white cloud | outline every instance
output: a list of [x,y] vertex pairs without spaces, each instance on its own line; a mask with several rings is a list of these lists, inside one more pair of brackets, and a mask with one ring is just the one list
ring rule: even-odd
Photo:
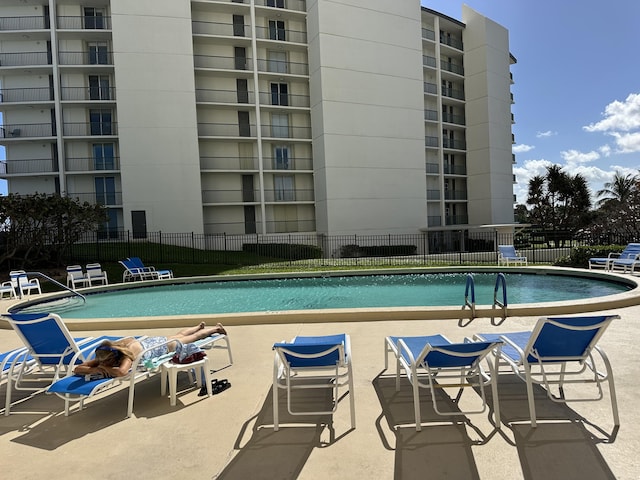
[[550,131],[546,131],[544,132],[537,132],[536,135],[537,138],[542,138],[549,137],[557,135],[557,132]]
[[562,151],[560,156],[569,164],[580,164],[585,163],[592,162],[600,158],[600,153],[593,151],[584,153],[574,149],[570,150]]
[[611,154],[611,147],[608,145],[604,145],[598,148],[598,149],[603,157],[609,157]]
[[612,133],[611,135],[616,139],[617,153],[632,153],[640,151],[640,132],[633,133]]
[[606,106],[603,115],[605,118],[601,121],[584,126],[583,129],[589,132],[628,132],[640,128],[640,94],[630,94],[623,102],[615,101]]
[[513,145],[512,152],[515,153],[522,153],[527,152],[535,148],[534,146],[523,144],[519,144],[514,146]]

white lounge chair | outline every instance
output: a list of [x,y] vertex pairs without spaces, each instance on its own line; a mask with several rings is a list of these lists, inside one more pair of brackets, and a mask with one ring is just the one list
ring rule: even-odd
[[[533,388],[533,384],[543,385],[550,400],[561,403],[602,400],[603,396],[602,383],[608,382],[615,426],[619,425],[619,419],[613,374],[609,360],[603,350],[596,344],[612,320],[621,318],[617,315],[596,316],[540,318],[532,331],[505,333],[478,334],[474,337],[481,341],[503,341],[504,345],[500,352],[501,365],[506,365],[520,378],[526,382],[531,426],[536,428],[537,422]],[[567,398],[564,391],[566,386],[576,384],[595,384],[597,392],[593,397],[578,396]],[[605,372],[599,371],[593,354],[597,354],[605,368]],[[552,387],[557,387],[557,394],[552,393]]]
[[514,265],[528,265],[527,257],[519,254],[518,253],[513,245],[498,245],[498,265],[504,265],[509,266],[510,263]]
[[[285,389],[287,394],[287,407],[290,415],[327,415],[332,414],[336,411],[340,398],[338,392],[340,387],[347,387],[350,399],[351,429],[355,429],[355,407],[353,378],[349,336],[344,334],[321,336],[297,336],[290,342],[283,342],[274,344],[273,349],[275,353],[273,379],[273,406],[274,430],[279,430],[279,389]],[[292,398],[294,390],[300,391],[305,389],[331,389],[333,393],[332,408],[327,410],[309,410],[295,409]]]
[[[500,418],[497,385],[497,356],[488,360],[489,372],[485,371],[481,362],[492,353],[499,353],[502,341],[473,342],[468,340],[463,343],[452,343],[445,336],[439,335],[405,337],[401,336],[390,336],[385,339],[385,369],[388,369],[388,354],[393,353],[396,360],[396,391],[400,391],[400,376],[403,369],[412,387],[416,432],[422,429],[419,393],[420,388],[429,388],[435,413],[444,417],[484,413],[487,408],[485,387],[491,384],[496,428],[500,428]],[[474,388],[479,390],[482,402],[481,407],[467,410],[445,411],[438,407],[436,389],[454,388],[458,389],[456,400],[460,398],[464,388]]]
[[16,270],[10,272],[10,279],[13,286],[16,292],[22,297],[30,294],[33,292],[40,294],[42,293],[39,280],[37,278],[31,279],[28,278],[26,272],[23,270]]
[[86,287],[90,286],[89,279],[86,273],[85,273],[80,265],[71,265],[66,267],[67,275],[67,286],[75,290],[80,287]]
[[101,265],[98,263],[91,263],[86,265],[86,269],[88,282],[88,286],[93,286],[94,284],[103,285],[108,285],[108,281],[107,272],[103,271]]

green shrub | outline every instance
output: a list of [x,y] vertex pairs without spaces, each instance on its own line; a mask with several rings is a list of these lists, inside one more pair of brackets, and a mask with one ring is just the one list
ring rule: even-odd
[[417,252],[417,247],[414,245],[390,245],[370,246],[348,245],[343,245],[340,250],[340,255],[342,258],[365,257],[377,257],[400,256],[415,255]]
[[558,258],[553,264],[557,266],[561,266],[583,268],[588,268],[589,264],[589,259],[594,257],[601,258],[605,258],[611,253],[619,253],[624,250],[625,246],[615,245],[608,245],[604,246],[581,246],[573,248],[569,256]]

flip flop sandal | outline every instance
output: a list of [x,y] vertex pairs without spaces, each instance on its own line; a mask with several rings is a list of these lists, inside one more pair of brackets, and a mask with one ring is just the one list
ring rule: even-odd
[[[206,385],[203,385],[200,390],[198,394],[198,396],[204,396],[208,395]],[[217,379],[213,379],[211,380],[212,386],[212,392],[214,387],[218,381]]]
[[226,378],[215,383],[212,388],[212,394],[217,394],[221,393],[227,389],[231,387],[231,385]]

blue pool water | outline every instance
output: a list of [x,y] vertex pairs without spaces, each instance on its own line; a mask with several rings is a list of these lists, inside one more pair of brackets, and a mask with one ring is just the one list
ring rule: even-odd
[[[467,273],[411,274],[226,281],[154,286],[87,295],[86,305],[76,298],[38,304],[21,311],[45,311],[61,313],[68,318],[105,318],[275,311],[343,308],[422,306],[463,306]],[[517,274],[506,274],[508,304],[537,303],[576,300],[610,295],[630,290],[628,285],[598,279],[557,275]],[[492,305],[496,273],[480,273],[474,275],[476,301],[477,305]]]

